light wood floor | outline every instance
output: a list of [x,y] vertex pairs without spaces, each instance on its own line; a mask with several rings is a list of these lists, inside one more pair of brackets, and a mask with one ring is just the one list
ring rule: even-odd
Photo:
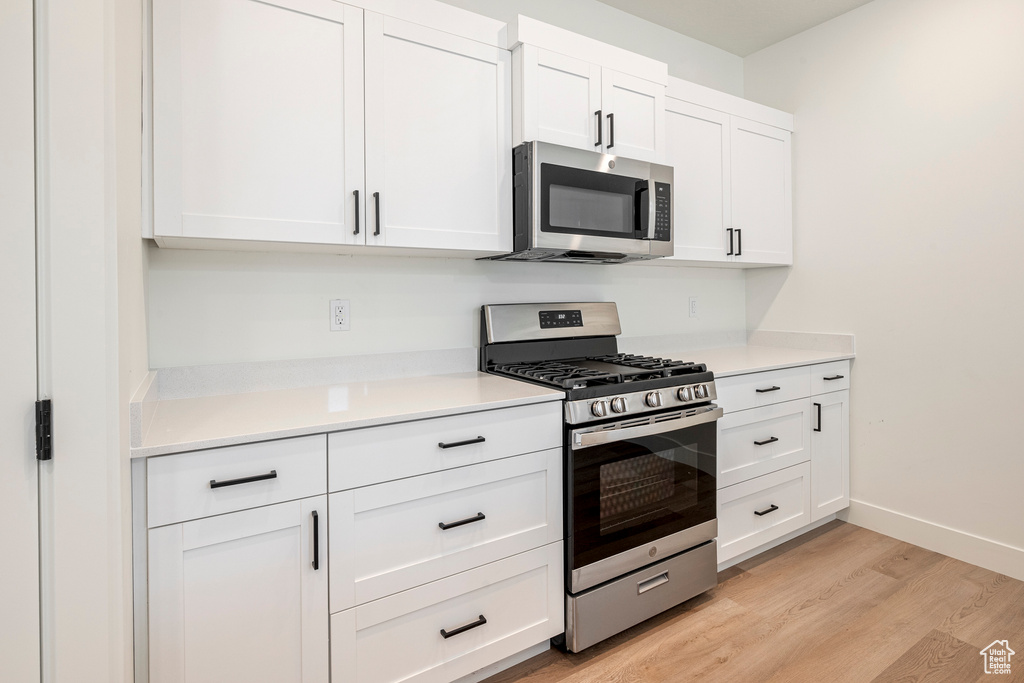
[[[1024,583],[847,523],[836,521],[719,574],[719,587],[577,655],[553,649],[488,679],[486,683],[519,681],[538,683],[723,681],[728,683],[795,682],[939,681],[952,683],[1024,681]],[[980,650],[996,639],[1006,639],[1018,654],[1011,658],[1013,675],[985,675]]]

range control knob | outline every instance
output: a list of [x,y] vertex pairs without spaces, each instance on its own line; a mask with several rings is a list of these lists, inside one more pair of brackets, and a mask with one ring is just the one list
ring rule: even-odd
[[661,393],[657,391],[653,391],[648,393],[645,397],[645,402],[648,407],[657,408],[662,406],[662,398]]
[[708,390],[706,385],[696,385],[694,388],[695,397],[699,399],[703,399],[708,397]]
[[684,402],[688,402],[693,400],[693,393],[691,387],[681,387],[677,393],[679,400]]
[[616,397],[611,400],[611,410],[616,413],[625,413],[628,409],[626,398],[622,397]]
[[596,401],[591,404],[591,412],[593,416],[598,417],[605,417],[607,414],[607,402],[602,400],[600,401]]

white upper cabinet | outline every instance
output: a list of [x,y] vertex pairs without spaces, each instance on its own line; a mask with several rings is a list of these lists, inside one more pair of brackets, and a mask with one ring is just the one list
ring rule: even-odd
[[730,144],[730,118],[727,114],[667,97],[666,114],[667,163],[674,166],[673,198],[674,220],[674,256],[669,258],[704,261],[724,260],[727,249],[727,234],[725,230],[731,219]]
[[517,24],[509,26],[509,45],[514,48],[514,143],[536,140],[659,163],[665,152],[665,91],[667,65],[520,15]]
[[512,242],[511,61],[509,51],[376,13],[366,12],[366,137],[367,245],[508,252]]
[[674,167],[674,256],[666,260],[716,263],[741,266],[792,265],[791,115],[694,84],[672,78],[666,100],[666,150],[665,163]]
[[732,227],[736,241],[733,254],[738,261],[751,263],[789,265],[792,261],[791,132],[734,116],[731,120],[732,196]]
[[326,246],[350,253],[362,246],[423,248],[443,253],[495,253],[511,250],[512,193],[511,54],[505,48],[504,24],[447,5],[419,0],[357,1],[365,10],[326,0],[153,0],[153,236],[161,246],[230,246],[233,242],[266,243],[282,242]]
[[363,186],[363,44],[362,11],[327,0],[153,0],[154,195],[154,238],[171,237],[333,244],[349,244],[361,241],[355,231],[356,192]]

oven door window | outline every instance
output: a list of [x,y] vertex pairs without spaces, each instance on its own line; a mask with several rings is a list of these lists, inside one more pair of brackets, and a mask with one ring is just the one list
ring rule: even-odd
[[634,178],[549,164],[541,164],[541,231],[550,232],[636,239],[639,225],[637,198],[638,180]]
[[572,526],[571,546],[572,568],[579,568],[607,558],[635,547],[657,542],[661,538],[715,518],[716,424],[712,422],[664,433],[624,440],[573,451],[572,458],[570,522]]

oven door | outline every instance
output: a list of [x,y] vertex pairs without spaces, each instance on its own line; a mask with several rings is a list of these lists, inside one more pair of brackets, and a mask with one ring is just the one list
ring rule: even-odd
[[643,418],[581,427],[570,432],[567,477],[567,569],[570,593],[576,593],[619,576],[625,573],[712,540],[717,534],[716,507],[716,421],[724,411],[713,404],[694,408],[662,412]]

